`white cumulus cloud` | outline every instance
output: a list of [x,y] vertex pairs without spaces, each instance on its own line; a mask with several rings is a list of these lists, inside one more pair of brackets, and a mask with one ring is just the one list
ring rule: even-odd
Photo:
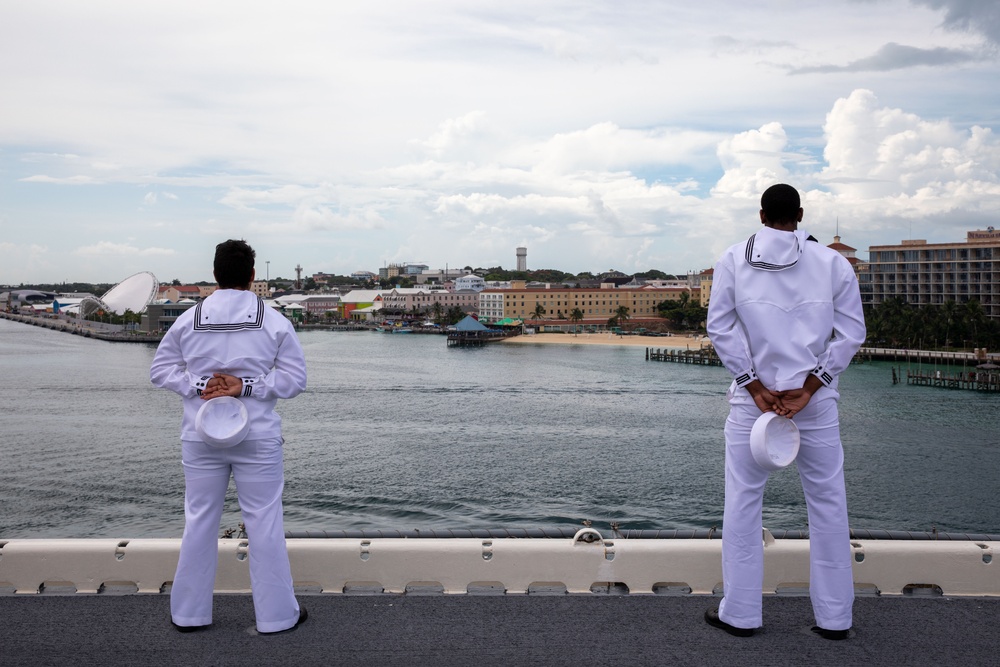
[[107,241],[101,241],[95,244],[79,247],[73,251],[74,254],[84,256],[140,256],[145,257],[152,256],[175,255],[175,250],[168,248],[151,247],[143,248],[139,248],[128,244],[118,243]]

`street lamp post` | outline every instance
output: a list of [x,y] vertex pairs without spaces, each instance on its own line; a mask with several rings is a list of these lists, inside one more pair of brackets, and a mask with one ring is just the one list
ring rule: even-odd
[[269,260],[268,260],[265,262],[266,266],[266,279],[269,283]]

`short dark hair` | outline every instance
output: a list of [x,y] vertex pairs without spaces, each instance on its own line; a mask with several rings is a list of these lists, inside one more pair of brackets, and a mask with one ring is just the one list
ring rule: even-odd
[[795,188],[786,184],[776,184],[766,189],[761,198],[761,208],[769,222],[778,224],[797,221],[798,211],[801,207],[800,196]]
[[214,274],[220,289],[246,288],[252,280],[254,268],[255,252],[250,245],[243,240],[235,240],[231,239],[217,245],[214,261]]

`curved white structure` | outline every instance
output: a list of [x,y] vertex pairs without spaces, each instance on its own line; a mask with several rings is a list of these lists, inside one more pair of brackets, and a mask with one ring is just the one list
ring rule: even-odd
[[159,289],[159,284],[155,276],[149,272],[141,272],[133,275],[120,282],[100,297],[87,297],[79,305],[81,316],[86,316],[100,310],[122,315],[127,311],[138,313],[145,309],[147,305],[155,299]]

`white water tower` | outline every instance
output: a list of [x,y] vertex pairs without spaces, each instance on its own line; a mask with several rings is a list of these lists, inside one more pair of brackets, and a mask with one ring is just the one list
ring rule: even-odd
[[517,271],[522,272],[527,271],[526,257],[527,255],[527,247],[519,247],[516,249],[517,265]]

